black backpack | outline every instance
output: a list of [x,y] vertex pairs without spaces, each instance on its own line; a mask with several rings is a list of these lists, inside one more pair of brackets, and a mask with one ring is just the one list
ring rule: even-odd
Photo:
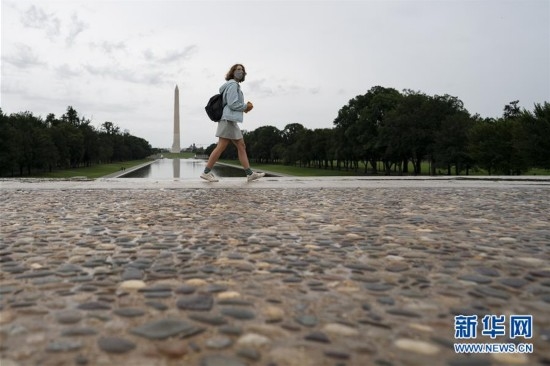
[[215,122],[219,122],[222,116],[223,112],[224,105],[223,100],[223,94],[216,94],[210,98],[205,108],[207,114],[210,119]]

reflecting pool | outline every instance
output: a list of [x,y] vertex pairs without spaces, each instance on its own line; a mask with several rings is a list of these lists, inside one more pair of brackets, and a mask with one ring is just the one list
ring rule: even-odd
[[[127,173],[119,178],[143,178],[162,179],[179,178],[183,179],[190,178],[199,178],[206,165],[206,161],[199,159],[159,159],[151,164],[137,170]],[[236,168],[225,166],[216,165],[212,170],[213,174],[219,177],[246,177],[243,169]]]

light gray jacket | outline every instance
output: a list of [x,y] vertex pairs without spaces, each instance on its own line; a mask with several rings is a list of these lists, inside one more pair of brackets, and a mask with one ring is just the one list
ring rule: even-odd
[[240,87],[239,83],[233,79],[231,79],[225,83],[219,88],[220,92],[223,96],[224,107],[222,116],[221,120],[225,120],[237,122],[243,122],[243,111],[247,108],[247,104],[244,101],[244,97]]

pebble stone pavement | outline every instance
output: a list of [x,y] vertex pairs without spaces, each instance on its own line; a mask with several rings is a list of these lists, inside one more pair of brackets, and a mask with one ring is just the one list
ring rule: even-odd
[[[0,365],[195,365],[199,366],[490,365],[550,365],[550,179],[484,180],[267,178],[248,184],[239,178],[228,178],[221,182],[124,180],[0,180]],[[477,343],[533,343],[533,354],[458,354],[454,352],[455,315],[479,315]],[[532,339],[479,336],[482,316],[528,314],[533,316]]]

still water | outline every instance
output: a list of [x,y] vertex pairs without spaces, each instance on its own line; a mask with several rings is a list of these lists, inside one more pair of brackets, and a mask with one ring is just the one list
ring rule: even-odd
[[[147,166],[131,172],[121,177],[122,178],[146,178],[159,179],[180,178],[184,179],[189,178],[199,178],[206,165],[206,161],[198,159],[160,159]],[[216,165],[212,170],[213,174],[219,177],[245,177],[244,170],[225,166]]]

